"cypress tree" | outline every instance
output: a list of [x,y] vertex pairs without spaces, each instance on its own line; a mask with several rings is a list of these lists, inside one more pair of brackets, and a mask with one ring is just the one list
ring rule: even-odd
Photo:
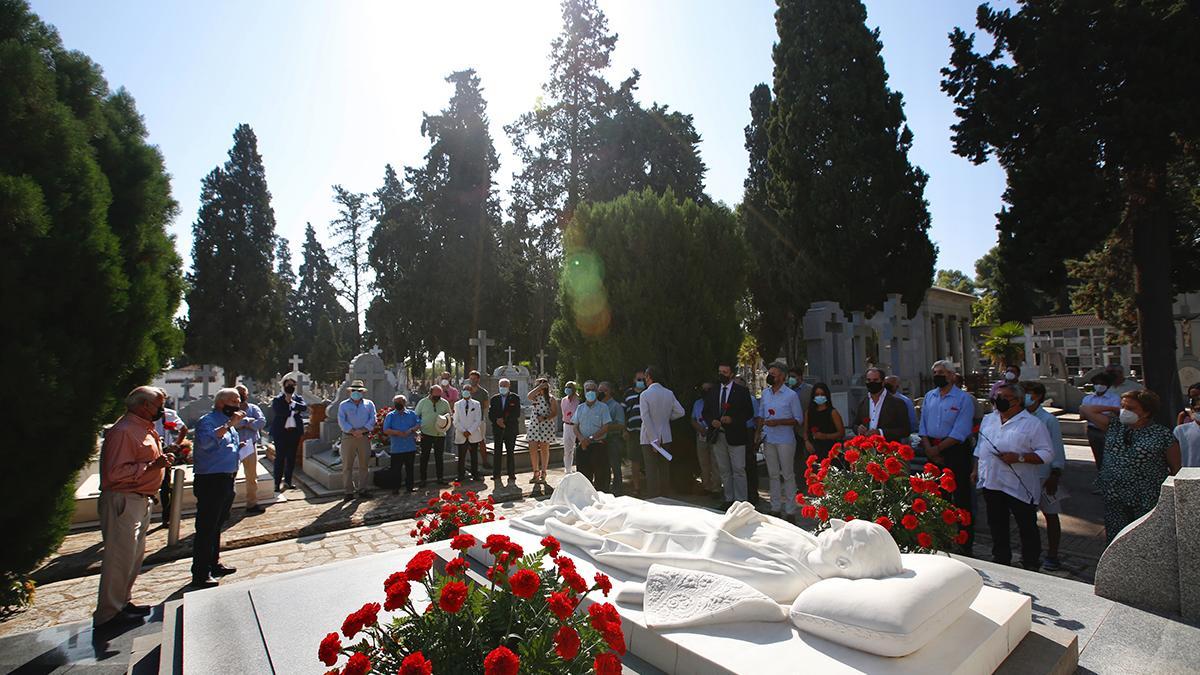
[[844,308],[868,310],[881,307],[888,293],[900,293],[912,312],[916,311],[932,281],[935,249],[927,234],[930,223],[923,191],[928,177],[907,160],[913,137],[905,122],[900,94],[888,88],[878,31],[866,28],[866,10],[859,0],[818,1],[780,0],[776,18],[779,40],[774,49],[774,101],[768,125],[771,205],[779,216],[781,246],[798,254],[791,262],[795,282],[779,289],[801,316],[812,299],[839,301]]
[[[338,301],[335,286],[335,269],[325,249],[317,239],[313,227],[310,222],[306,227],[296,291],[295,316],[297,352],[306,358],[310,372],[314,377],[337,378],[345,371],[346,361],[342,357],[350,351],[349,339],[354,329],[349,313]],[[323,320],[329,324],[325,329],[321,328]],[[322,344],[321,339],[327,340],[330,344]]]
[[247,124],[237,126],[228,161],[203,178],[199,214],[193,226],[193,263],[186,300],[189,308],[185,348],[189,356],[199,362],[221,364],[225,369],[227,384],[232,384],[238,373],[264,378],[276,370],[272,361],[286,336],[279,281],[275,271],[275,220],[256,136]]
[[366,194],[350,192],[339,185],[333,185],[334,201],[339,210],[338,217],[330,223],[331,234],[335,242],[332,248],[332,257],[335,263],[335,276],[340,296],[350,304],[353,335],[352,345],[356,352],[361,349],[360,305],[364,291],[369,284],[367,276],[367,252],[370,233],[370,203]]

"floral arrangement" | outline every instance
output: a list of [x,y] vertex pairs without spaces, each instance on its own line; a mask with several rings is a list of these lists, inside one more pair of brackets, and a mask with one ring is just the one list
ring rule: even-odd
[[[496,520],[493,497],[481,498],[473,491],[462,493],[443,491],[439,496],[428,500],[426,507],[416,511],[416,526],[408,533],[420,544],[449,539],[458,535],[460,527]],[[455,481],[451,487],[456,488],[461,485]]]
[[372,446],[382,446],[389,445],[390,441],[389,437],[383,434],[383,422],[387,414],[394,410],[394,406],[387,406],[389,407],[377,408],[375,424],[368,436],[371,442]]
[[[384,583],[384,603],[370,602],[348,615],[339,632],[330,632],[320,643],[317,656],[326,666],[335,667],[342,656],[348,657],[345,666],[328,671],[327,675],[362,675],[371,674],[428,675],[432,672],[495,675],[517,675],[521,673],[590,673],[616,675],[622,672],[621,659],[626,650],[619,613],[609,602],[592,602],[585,615],[575,612],[588,593],[599,590],[607,597],[612,587],[610,579],[598,572],[590,584],[577,572],[573,560],[560,554],[560,544],[552,537],[543,538],[541,550],[529,556],[505,535],[489,535],[483,546],[496,561],[487,573],[490,585],[477,584],[467,576],[468,563],[463,554],[478,543],[470,533],[455,536],[450,546],[460,553],[440,571],[433,570],[438,558],[433,551],[419,551],[402,570],[391,574]],[[414,583],[425,587],[430,603],[422,611],[411,601]],[[390,622],[379,618],[380,611],[394,612]],[[553,566],[543,566],[544,558],[551,558]],[[341,638],[358,641],[344,646]]]
[[827,457],[818,464],[816,456],[808,456],[805,474],[806,487],[796,498],[803,517],[819,519],[817,531],[828,528],[831,517],[843,520],[867,519],[878,523],[890,532],[903,552],[931,552],[948,549],[951,543],[964,544],[968,538],[964,527],[971,523],[969,512],[956,507],[945,497],[956,489],[956,478],[951,470],[927,462],[920,472],[909,474],[909,463],[915,455],[910,445],[889,441],[878,435],[856,437],[834,446]]

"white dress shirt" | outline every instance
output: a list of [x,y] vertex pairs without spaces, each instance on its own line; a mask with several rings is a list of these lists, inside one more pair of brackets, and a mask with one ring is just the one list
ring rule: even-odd
[[[1025,462],[1007,464],[996,454],[1011,452],[1023,455],[1034,453],[1046,464],[1052,463],[1054,456],[1049,433],[1043,423],[1025,409],[1002,424],[999,412],[993,412],[984,417],[979,431],[979,440],[974,453],[978,460],[978,487],[1001,491],[1025,503],[1036,504],[1042,492],[1042,478],[1041,465]],[[956,477],[959,481],[965,477]]]

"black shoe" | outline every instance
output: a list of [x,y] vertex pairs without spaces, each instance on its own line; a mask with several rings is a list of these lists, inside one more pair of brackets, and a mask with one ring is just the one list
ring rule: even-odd
[[141,605],[137,605],[131,602],[122,609],[123,613],[129,614],[135,616],[148,616],[152,611],[152,607]]
[[211,588],[219,585],[219,581],[210,575],[202,578],[200,577],[193,577],[190,585],[195,588]]
[[283,490],[282,486],[278,484],[277,483],[274,487],[274,492],[277,493],[281,493]]
[[245,508],[245,513],[250,514],[260,514],[265,513],[265,509],[260,505],[254,505]]
[[218,564],[212,568],[211,576],[216,577],[222,577],[234,574],[237,570],[236,568]]
[[93,630],[101,633],[123,629],[144,623],[142,615],[134,614],[122,610],[114,617],[103,623],[94,625]]
[[292,483],[290,482],[285,482],[284,485],[288,490],[294,490],[298,488]]

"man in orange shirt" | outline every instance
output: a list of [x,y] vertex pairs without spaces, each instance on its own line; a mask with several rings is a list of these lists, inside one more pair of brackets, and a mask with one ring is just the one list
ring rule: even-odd
[[148,607],[135,605],[131,602],[131,589],[142,565],[153,497],[162,484],[164,473],[174,460],[173,454],[163,454],[160,438],[153,424],[163,415],[166,395],[161,389],[145,386],[133,390],[125,399],[127,413],[105,432],[100,457],[100,494],[98,508],[104,544],[97,607],[93,617],[95,627],[135,622],[151,612]]

